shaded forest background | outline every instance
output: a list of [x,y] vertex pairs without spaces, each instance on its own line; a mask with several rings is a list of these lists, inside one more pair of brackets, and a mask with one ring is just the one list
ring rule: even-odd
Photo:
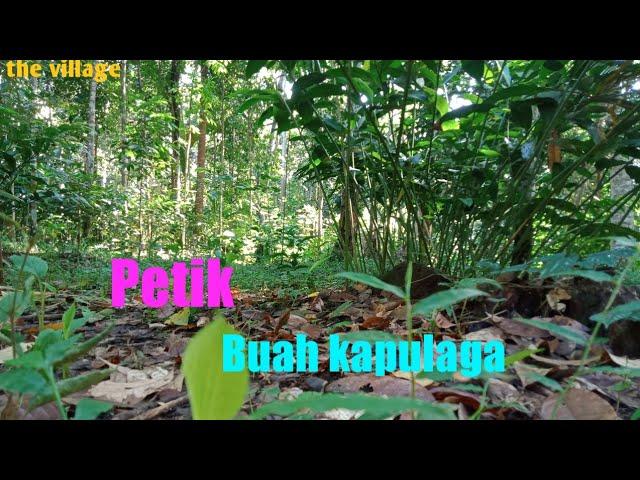
[[302,61],[122,60],[121,78],[100,83],[87,79],[43,78],[26,80],[0,76],[0,179],[3,249],[22,251],[29,237],[38,234],[34,252],[52,250],[57,253],[90,252],[155,260],[204,254],[222,256],[228,264],[271,263],[317,267],[334,259],[349,269],[379,273],[406,257],[459,276],[483,268],[491,269],[562,251],[583,254],[606,249],[609,235],[636,236],[633,214],[638,202],[638,107],[640,63],[632,61],[452,60],[420,61]]
[[[297,418],[640,419],[640,238],[635,223],[640,195],[640,60],[108,60],[120,64],[121,78],[8,78],[6,60],[0,63],[0,344],[0,419],[31,418]],[[332,372],[328,367],[327,339],[334,334],[359,345],[417,339],[424,334],[455,342],[499,340],[506,350],[504,373],[466,378],[454,370],[369,374]],[[197,257],[218,257],[233,268],[234,309],[146,308],[134,290],[123,309],[110,308],[111,257],[135,257],[143,268]],[[236,331],[253,340],[294,340],[299,333],[319,342],[321,360],[318,372],[223,373],[210,349],[225,331]],[[434,359],[459,358],[434,349]],[[211,395],[213,385],[225,395]]]

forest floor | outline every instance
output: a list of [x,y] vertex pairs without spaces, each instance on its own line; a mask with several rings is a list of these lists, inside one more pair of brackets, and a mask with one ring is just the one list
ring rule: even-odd
[[[640,406],[640,379],[634,375],[624,376],[605,367],[640,368],[640,361],[614,355],[606,344],[596,344],[581,374],[574,378],[584,352],[580,345],[544,330],[514,320],[514,312],[507,309],[487,309],[485,304],[478,303],[453,316],[441,312],[435,319],[415,318],[416,334],[433,333],[436,340],[504,340],[508,356],[532,347],[538,351],[511,365],[505,374],[489,378],[468,379],[456,374],[448,378],[420,378],[415,395],[423,400],[453,404],[458,418],[509,419],[548,419],[553,415],[559,418],[597,419],[629,419]],[[61,328],[61,315],[74,301],[78,306],[77,316],[90,315],[90,321],[79,330],[89,339],[112,321],[116,323],[109,336],[88,354],[70,366],[71,376],[109,367],[117,369],[110,379],[63,399],[66,404],[75,405],[81,398],[91,396],[111,402],[116,406],[101,419],[190,419],[191,415],[183,376],[180,370],[182,354],[190,338],[203,326],[210,322],[217,310],[181,309],[169,304],[162,309],[148,309],[135,294],[124,309],[112,310],[105,283],[97,280],[110,266],[84,264],[81,269],[89,276],[74,284],[58,280],[58,290],[47,297],[45,320],[49,328]],[[320,344],[320,372],[312,374],[293,373],[252,375],[249,395],[239,416],[246,416],[257,408],[276,400],[292,399],[304,392],[363,392],[371,395],[410,396],[409,375],[399,372],[386,375],[333,373],[328,371],[327,336],[332,333],[368,330],[382,330],[406,338],[405,306],[399,299],[374,291],[361,284],[349,288],[330,279],[326,271],[300,275],[290,270],[272,267],[270,275],[292,282],[290,275],[301,281],[290,288],[280,287],[272,278],[270,289],[234,289],[235,309],[221,310],[228,322],[250,339],[294,339],[295,333],[303,333]],[[571,290],[558,284],[545,287],[544,305],[538,318],[567,328],[586,340],[590,328],[556,311],[559,293]],[[17,327],[29,343],[38,332],[36,314],[28,313],[19,319]],[[33,410],[26,418],[57,418],[58,414],[52,403]],[[349,419],[358,417],[359,411],[335,409],[314,418]],[[572,380],[573,384],[561,406],[554,412],[560,389]],[[11,354],[0,349],[0,365]],[[0,393],[0,410],[7,397]],[[271,414],[266,418],[281,418]]]

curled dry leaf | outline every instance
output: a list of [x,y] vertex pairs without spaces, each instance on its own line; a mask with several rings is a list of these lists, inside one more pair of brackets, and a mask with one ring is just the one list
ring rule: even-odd
[[626,356],[618,356],[613,353],[609,347],[604,347],[608,355],[613,362],[620,366],[630,368],[635,368],[640,369],[640,359],[632,359]]
[[[534,354],[529,357],[541,363],[548,365],[560,367],[576,367],[581,365],[582,361],[581,359],[575,360],[570,360],[556,359],[544,357]],[[587,359],[583,364],[588,365],[597,361],[600,359],[600,355],[596,355]]]
[[535,377],[535,375],[545,376],[554,369],[550,368],[543,368],[534,366],[520,362],[516,362],[513,366],[519,379],[520,379],[522,386],[526,388],[528,386],[538,382],[538,381]]
[[390,311],[395,309],[404,303],[401,301],[388,301],[386,302],[377,304],[375,308],[376,313],[382,313]]
[[461,403],[466,406],[475,411],[480,405],[480,396],[471,392],[445,387],[437,387],[429,390],[436,400],[448,403]]
[[520,394],[514,386],[497,378],[489,378],[489,382],[488,393],[492,401],[496,403],[507,402],[515,402],[519,400]]
[[155,366],[138,370],[106,363],[116,368],[109,379],[92,386],[87,393],[92,397],[126,406],[132,406],[138,404],[148,396],[166,388],[181,390],[184,378],[182,374],[176,375],[174,371],[160,366]]
[[500,328],[493,326],[465,334],[463,338],[466,340],[472,340],[485,342],[493,340],[504,340],[504,332]]
[[286,325],[289,320],[289,318],[291,314],[291,310],[289,309],[283,313],[278,319],[273,319],[271,320],[276,322],[273,334],[277,337],[278,333],[283,326]]
[[541,418],[548,420],[554,419],[563,420],[616,420],[618,417],[614,409],[608,402],[598,395],[589,391],[575,388],[569,390],[566,394],[564,400],[561,400],[561,394],[557,393],[550,396],[542,403],[540,414]]
[[324,302],[321,297],[318,295],[314,297],[314,298],[310,305],[310,309],[317,312],[321,312],[323,310],[324,306]]
[[[416,384],[422,387],[426,387],[432,385],[435,381],[428,378],[416,378],[415,381]],[[411,381],[411,375],[409,372],[399,371],[395,371],[390,374],[393,376]]]
[[376,316],[367,317],[361,325],[363,329],[384,330],[388,327],[390,323],[390,319]]
[[[411,386],[410,382],[404,379],[393,376],[387,376],[379,377],[372,374],[355,374],[351,375],[347,375],[342,378],[330,383],[325,389],[326,392],[353,393],[360,392],[371,393],[375,395],[396,396],[410,396],[411,390]],[[420,387],[416,389],[416,397],[426,401],[433,401],[434,397],[427,389]]]
[[[506,334],[529,338],[537,338],[546,337],[550,335],[547,331],[542,329],[521,323],[517,321],[505,318],[502,318],[498,324],[499,328],[503,330]],[[542,319],[538,317],[534,317],[535,320],[547,321],[547,319]]]
[[307,323],[307,324],[302,326],[300,330],[307,335],[310,339],[316,340],[322,337],[324,332],[322,328],[316,325],[311,324]]
[[451,328],[455,326],[455,323],[451,322],[446,315],[445,315],[440,312],[438,312],[437,316],[436,314],[435,322],[437,326],[443,329],[446,329]]
[[547,292],[546,298],[547,302],[551,309],[560,312],[564,312],[566,308],[566,304],[561,302],[564,300],[568,300],[572,298],[570,294],[566,290],[562,288],[555,288],[548,293]]

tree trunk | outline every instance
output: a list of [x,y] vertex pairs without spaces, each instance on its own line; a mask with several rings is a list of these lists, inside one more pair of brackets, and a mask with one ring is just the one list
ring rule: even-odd
[[197,162],[196,191],[195,206],[196,218],[197,222],[201,222],[204,208],[204,189],[206,153],[206,136],[207,124],[205,104],[205,97],[204,92],[207,76],[207,67],[204,61],[201,65],[201,74],[202,88],[200,110],[199,133],[198,143]]
[[[121,151],[121,186],[126,189],[128,185],[128,162],[126,152],[126,148],[127,140],[126,136],[127,114],[127,60],[121,60],[120,92],[121,100],[120,123],[120,131],[121,143],[120,147]],[[125,213],[128,209],[128,203],[125,198]]]
[[89,130],[87,142],[85,169],[86,173],[91,174],[95,174],[95,163],[96,141],[96,103],[97,83],[94,78],[91,80],[88,112],[88,124]]
[[171,182],[175,193],[176,205],[176,212],[180,212],[182,175],[184,170],[181,159],[180,150],[179,134],[181,119],[181,112],[179,98],[180,65],[178,60],[172,60],[171,65],[168,94],[172,118],[171,129],[173,165]]

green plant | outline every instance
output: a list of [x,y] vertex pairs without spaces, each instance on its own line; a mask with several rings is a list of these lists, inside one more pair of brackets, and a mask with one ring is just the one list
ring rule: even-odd
[[38,321],[39,331],[44,330],[44,322],[46,291],[55,291],[55,288],[44,280],[48,271],[48,263],[39,257],[30,255],[12,255],[9,259],[12,263],[15,269],[32,276],[39,287],[39,291],[40,299],[38,313]]
[[70,336],[65,338],[63,331],[45,329],[40,333],[31,349],[26,352],[22,352],[15,358],[4,363],[9,368],[4,372],[0,373],[0,388],[21,395],[30,395],[27,408],[31,410],[47,402],[55,401],[61,417],[67,420],[67,412],[62,402],[62,397],[87,388],[92,385],[107,378],[113,370],[107,369],[89,373],[66,379],[58,380],[56,374],[57,370],[69,364],[86,353],[106,337],[113,327],[113,322],[101,332],[88,340],[81,342],[81,335],[74,333],[76,326],[69,329]]
[[190,401],[193,420],[208,420],[231,419],[237,414],[242,405],[249,385],[247,368],[239,372],[224,372],[222,368],[223,363],[222,356],[223,335],[237,333],[235,329],[228,325],[222,316],[218,315],[215,321],[208,325],[192,338],[184,352],[182,365]]
[[[31,289],[37,275],[44,275],[46,262],[39,260],[34,262],[33,257],[23,256],[17,278],[22,278],[28,258],[32,258],[29,269],[30,276],[23,282],[22,291],[15,291],[5,295],[0,300],[0,328],[6,323],[11,323],[11,330],[0,329],[0,340],[12,345],[14,358],[4,363],[8,369],[0,374],[0,388],[20,396],[20,402],[24,395],[29,395],[27,408],[29,411],[47,402],[55,401],[61,418],[67,419],[67,412],[62,402],[62,397],[84,389],[108,377],[112,371],[107,369],[70,378],[58,379],[56,373],[58,369],[64,369],[71,363],[86,353],[106,337],[113,327],[113,322],[101,332],[88,340],[81,341],[82,335],[74,333],[86,322],[85,318],[74,321],[75,303],[63,314],[63,330],[41,329],[32,347],[25,353],[21,346],[21,338],[14,329],[15,319],[32,304]],[[85,402],[79,409],[80,417],[86,419],[94,413],[96,416],[107,408],[108,404],[92,401],[92,403]]]
[[[419,301],[414,305],[412,305],[411,296],[412,270],[412,262],[409,262],[407,268],[405,276],[405,289],[389,284],[373,276],[367,274],[355,272],[341,272],[336,276],[356,282],[359,282],[391,293],[404,300],[406,311],[406,321],[409,344],[413,339],[413,319],[414,315],[423,315],[429,317],[439,310],[449,307],[457,303],[474,297],[488,295],[484,292],[476,289],[468,288],[454,288],[435,293]],[[415,374],[411,371],[411,398],[415,400]],[[414,418],[415,412],[412,412],[412,418]]]

